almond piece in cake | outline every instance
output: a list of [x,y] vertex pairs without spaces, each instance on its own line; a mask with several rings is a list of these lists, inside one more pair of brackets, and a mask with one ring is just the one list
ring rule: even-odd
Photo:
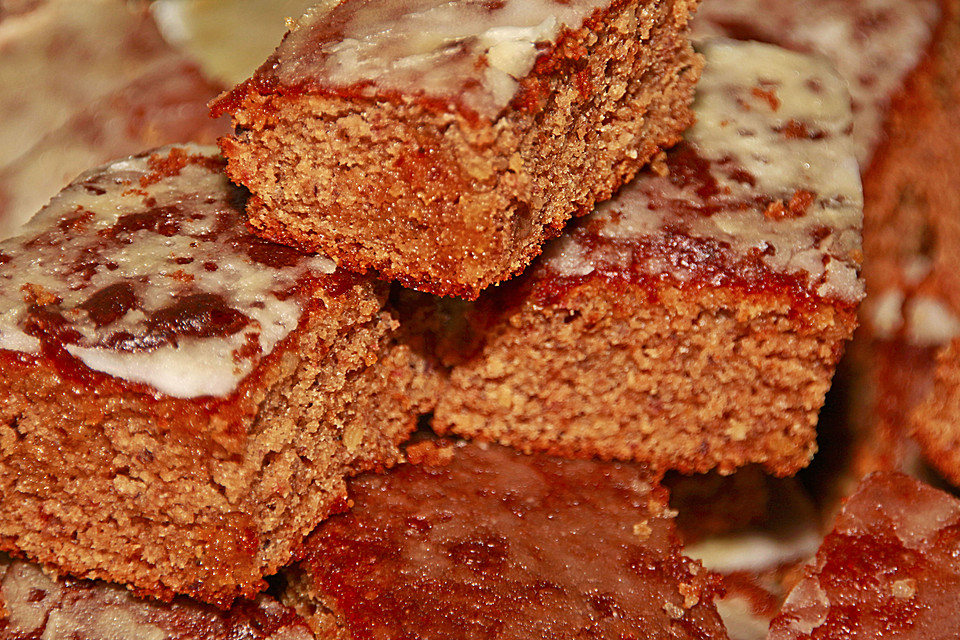
[[524,269],[571,216],[587,213],[633,175],[659,148],[675,143],[692,120],[689,105],[701,65],[687,39],[687,25],[696,0],[590,0],[530,2],[347,0],[319,5],[304,15],[253,77],[216,101],[213,111],[231,114],[237,133],[220,141],[232,179],[253,192],[247,212],[258,236],[305,249],[322,251],[343,267],[360,272],[375,268],[382,276],[424,291],[473,298],[484,288]]
[[775,474],[788,475],[807,464],[814,450],[817,416],[844,344],[853,332],[863,285],[858,275],[862,216],[861,185],[849,133],[851,119],[847,89],[825,61],[763,44],[722,41],[704,47],[707,62],[694,107],[698,120],[682,142],[591,215],[575,222],[527,274],[483,296],[464,312],[465,341],[473,346],[454,366],[435,413],[435,430],[558,454],[639,460],[661,469],[728,472],[747,463],[759,463]]
[[28,224],[23,235],[0,244],[0,298],[0,548],[64,573],[128,584],[139,592],[167,598],[178,592],[220,604],[261,591],[264,577],[288,562],[301,540],[323,517],[344,507],[346,475],[395,463],[401,457],[396,445],[413,430],[429,384],[420,360],[395,340],[397,321],[386,307],[384,286],[337,269],[331,260],[269,243],[249,234],[241,221],[246,191],[229,183],[216,148],[178,146],[120,160],[81,175]]
[[851,496],[838,516],[832,530],[825,538],[813,563],[789,594],[781,611],[771,624],[768,640],[835,639],[854,640],[882,638],[954,638],[960,625],[960,611],[957,607],[960,579],[960,502],[956,498],[902,474],[882,472],[868,476]]
[[367,474],[350,481],[352,511],[329,518],[307,539],[305,559],[296,568],[287,596],[322,638],[572,638],[723,639],[727,637],[713,603],[721,588],[715,576],[681,553],[664,490],[644,468],[633,464],[527,456],[497,445],[422,442],[407,449],[413,464],[400,465],[384,475]]

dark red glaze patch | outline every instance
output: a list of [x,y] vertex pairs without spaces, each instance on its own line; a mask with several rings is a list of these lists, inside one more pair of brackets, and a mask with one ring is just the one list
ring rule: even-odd
[[671,153],[667,154],[666,162],[669,170],[669,180],[680,188],[693,190],[701,199],[707,200],[722,193],[711,168],[711,163],[699,155],[695,149],[690,144],[680,143]]
[[185,297],[168,306],[152,314],[148,323],[148,330],[151,334],[164,336],[170,343],[176,345],[178,337],[195,337],[199,338],[220,337],[234,334],[244,328],[249,322],[249,318],[242,313],[225,304],[220,296],[208,293],[201,293]]
[[120,282],[103,288],[95,292],[85,301],[79,305],[80,308],[86,310],[97,328],[109,325],[125,315],[129,311],[137,307],[138,300],[131,284],[127,282]]
[[115,225],[104,233],[114,237],[134,233],[138,231],[148,231],[168,237],[172,237],[180,232],[181,227],[182,209],[178,206],[152,208],[146,211],[121,216]]
[[[235,236],[230,242],[231,246],[240,252],[244,253],[253,261],[268,267],[279,269],[296,266],[305,255],[294,248],[270,242],[249,234]],[[216,265],[214,264],[210,270],[216,270]]]

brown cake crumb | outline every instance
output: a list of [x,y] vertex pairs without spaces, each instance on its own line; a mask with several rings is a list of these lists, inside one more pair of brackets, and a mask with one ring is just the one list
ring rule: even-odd
[[[808,463],[815,448],[815,424],[836,364],[856,324],[856,307],[864,292],[859,273],[862,204],[858,171],[849,134],[850,110],[844,84],[823,61],[766,45],[725,41],[705,46],[707,63],[694,106],[699,122],[660,163],[667,173],[644,172],[591,215],[577,221],[526,274],[480,298],[453,322],[447,357],[453,367],[433,420],[435,430],[554,454],[639,460],[665,470],[730,472],[744,464],[759,463],[777,475],[790,475]],[[803,139],[783,137],[780,124],[800,120],[819,135]],[[790,201],[805,192],[795,215],[768,216],[771,203]],[[777,95],[776,110],[767,96],[754,93],[757,86]]]
[[213,112],[231,114],[237,133],[220,141],[233,179],[253,191],[248,211],[256,233],[272,240],[326,253],[345,268],[362,272],[375,268],[384,277],[424,291],[475,298],[479,291],[522,270],[572,215],[581,215],[609,196],[661,148],[675,142],[692,120],[689,107],[700,64],[685,35],[694,0],[600,2],[595,0],[519,5],[514,2],[445,4],[434,1],[365,3],[352,0],[305,14],[255,76],[215,102]]

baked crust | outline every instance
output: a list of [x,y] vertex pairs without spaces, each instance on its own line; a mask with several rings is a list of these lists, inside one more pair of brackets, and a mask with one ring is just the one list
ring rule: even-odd
[[351,482],[352,511],[325,521],[311,536],[289,596],[320,637],[357,638],[374,635],[440,637],[462,634],[472,637],[566,637],[727,638],[713,604],[720,585],[712,574],[681,554],[664,491],[642,467],[631,464],[525,456],[500,446],[423,442],[407,449],[413,464],[401,465],[382,476],[364,475]]

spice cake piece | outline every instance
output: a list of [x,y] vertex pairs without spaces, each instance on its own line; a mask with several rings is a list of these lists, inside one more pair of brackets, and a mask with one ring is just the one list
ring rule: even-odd
[[712,602],[721,590],[717,578],[681,554],[665,492],[643,468],[629,464],[528,456],[494,445],[427,441],[407,448],[412,464],[399,466],[384,475],[364,475],[350,481],[352,511],[329,518],[307,539],[305,559],[296,567],[287,596],[321,638],[417,638],[727,638]]
[[263,577],[288,562],[303,537],[325,516],[344,507],[346,475],[395,463],[401,457],[396,445],[411,433],[429,390],[428,374],[418,357],[395,341],[396,320],[385,306],[386,288],[365,278],[337,270],[331,260],[270,243],[248,234],[241,220],[245,191],[228,183],[217,148],[177,146],[121,160],[83,174],[33,219],[22,236],[0,244],[0,489],[0,549],[25,556],[59,572],[125,583],[141,592],[165,598],[179,592],[219,604],[260,591]]
[[571,216],[587,213],[633,175],[659,148],[672,144],[692,121],[689,105],[700,65],[687,40],[687,23],[697,0],[581,0],[537,3],[421,0],[414,2],[348,0],[322,4],[306,13],[254,76],[214,103],[213,112],[231,113],[237,134],[220,140],[232,179],[252,190],[248,213],[256,233],[268,239],[327,254],[343,267],[362,272],[373,269],[414,289],[473,298],[484,288],[524,269]]
[[226,122],[211,120],[206,104],[223,88],[202,73],[196,62],[164,41],[142,3],[129,3],[122,0],[92,0],[80,3],[69,0],[41,0],[27,4],[4,2],[0,14],[0,104],[0,237],[9,237],[80,172],[107,161],[161,145],[179,142],[212,143],[227,131]]
[[863,287],[858,277],[862,204],[859,176],[849,137],[850,109],[843,83],[822,60],[762,44],[725,41],[705,46],[707,63],[694,106],[698,121],[681,143],[593,214],[579,221],[522,277],[486,295],[465,312],[467,356],[456,361],[435,413],[435,430],[559,454],[640,460],[662,469],[729,472],[746,463],[759,463],[775,474],[789,475],[805,465],[814,451],[817,416],[845,341],[852,334]]
[[181,598],[167,604],[150,599],[137,599],[121,587],[102,582],[50,577],[35,565],[19,561],[8,561],[0,553],[0,637],[4,640],[34,640],[38,638],[82,640],[109,640],[141,638],[157,640],[314,640],[304,620],[269,596],[260,596],[254,601],[238,601],[227,611]]
[[912,638],[954,638],[960,625],[960,609],[956,606],[960,586],[960,503],[956,498],[902,474],[881,472],[867,477],[847,502],[820,548],[815,561],[788,596],[783,608],[771,625],[769,640],[798,640],[802,638],[842,638],[852,640],[883,637]]
[[852,90],[855,138],[864,178],[864,277],[868,291],[860,316],[864,325],[851,345],[843,376],[850,390],[837,396],[849,404],[849,429],[821,430],[821,445],[830,448],[834,442],[850,441],[848,454],[840,466],[819,455],[814,463],[819,473],[843,469],[848,473],[840,493],[851,491],[860,477],[874,469],[894,469],[927,475],[917,446],[908,433],[911,414],[930,388],[936,350],[960,330],[960,279],[955,268],[960,236],[954,213],[960,205],[960,2],[953,0],[775,0],[714,0],[702,9],[691,27],[695,35],[718,34],[762,40],[805,51],[815,50],[832,59]]

